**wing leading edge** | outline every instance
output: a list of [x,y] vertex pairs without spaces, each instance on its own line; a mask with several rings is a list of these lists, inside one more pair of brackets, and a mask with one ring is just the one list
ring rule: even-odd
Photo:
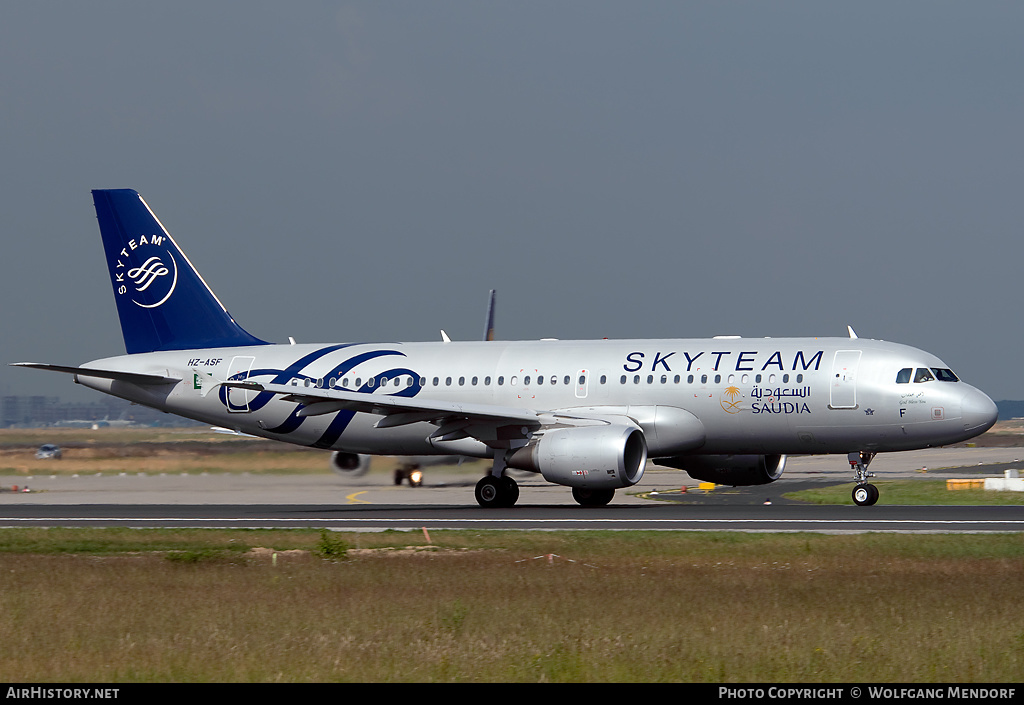
[[296,415],[301,417],[321,415],[346,410],[382,416],[375,428],[390,428],[420,422],[429,422],[439,427],[429,438],[435,440],[454,440],[471,436],[492,447],[505,447],[521,445],[512,441],[528,439],[531,434],[545,427],[608,424],[607,420],[595,417],[482,404],[469,404],[330,389],[261,383],[250,381],[224,381],[222,385],[258,392],[268,392],[281,396],[282,400],[303,405]]

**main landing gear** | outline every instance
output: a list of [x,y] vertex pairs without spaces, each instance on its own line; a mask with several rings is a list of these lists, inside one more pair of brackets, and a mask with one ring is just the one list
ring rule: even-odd
[[400,466],[394,470],[394,484],[398,486],[407,481],[410,487],[421,487],[423,479],[423,472],[417,464],[412,466]]
[[875,504],[879,497],[879,492],[876,486],[867,482],[867,478],[874,477],[874,473],[868,473],[867,468],[876,453],[865,451],[848,453],[848,460],[855,473],[855,482],[857,483],[852,492],[852,496],[854,503],[860,506],[870,506]]
[[493,474],[488,474],[478,481],[475,491],[476,500],[480,506],[488,508],[507,507],[513,506],[519,498],[519,488],[514,479],[505,475],[496,478]]
[[[505,474],[506,466],[504,456],[497,455],[491,472],[480,479],[475,488],[475,497],[479,505],[486,508],[505,508],[514,506],[518,500],[520,492],[518,485],[513,478]],[[594,489],[572,488],[572,495],[576,502],[585,507],[603,507],[610,503],[615,493],[615,489]]]
[[577,488],[573,488],[572,493],[574,500],[583,507],[603,507],[610,503],[613,498],[615,493],[615,489],[606,489],[596,490]]
[[475,497],[480,506],[487,508],[512,507],[517,501],[519,497],[519,488],[515,480],[504,473],[507,466],[504,454],[496,453],[493,466],[491,472],[480,479],[475,487]]

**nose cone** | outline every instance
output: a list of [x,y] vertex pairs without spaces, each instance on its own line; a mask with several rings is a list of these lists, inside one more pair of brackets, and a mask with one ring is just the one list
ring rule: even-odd
[[964,424],[964,431],[976,435],[983,433],[993,426],[997,420],[998,412],[996,405],[987,395],[980,391],[972,388],[964,397],[962,401],[962,416]]

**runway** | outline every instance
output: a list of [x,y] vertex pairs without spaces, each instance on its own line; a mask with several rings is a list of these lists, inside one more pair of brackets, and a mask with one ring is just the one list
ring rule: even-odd
[[506,510],[485,510],[478,507],[410,506],[370,507],[299,505],[40,505],[4,508],[1,526],[120,526],[143,527],[326,528],[349,530],[416,529],[623,530],[670,530],[846,533],[857,532],[1024,532],[1024,511],[1019,507],[881,507],[768,505],[760,507],[723,505],[684,505],[612,506],[593,510],[570,506],[520,506]]
[[[33,491],[0,493],[0,526],[261,527],[323,527],[340,530],[439,529],[755,531],[760,532],[1024,532],[1024,506],[898,506],[881,503],[873,507],[804,505],[781,496],[810,485],[850,483],[844,457],[793,458],[782,480],[770,485],[748,488],[721,488],[710,493],[692,492],[696,483],[684,473],[650,468],[637,486],[618,491],[612,504],[603,508],[583,508],[574,503],[567,488],[548,484],[535,476],[520,477],[521,499],[516,508],[484,510],[472,499],[476,475],[453,468],[430,468],[423,487],[394,486],[386,476],[373,474],[349,483],[333,475],[285,476],[251,476],[243,475],[34,477],[25,481]],[[894,454],[875,461],[880,479],[999,475],[1024,455],[1018,448],[994,449],[946,449]],[[691,492],[678,494],[680,487],[688,486]]]

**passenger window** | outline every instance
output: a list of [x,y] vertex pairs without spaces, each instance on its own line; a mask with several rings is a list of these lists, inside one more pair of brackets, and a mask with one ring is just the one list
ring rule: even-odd
[[450,377],[446,377],[446,383],[445,381],[446,386],[451,386],[452,382],[452,378],[449,376]]
[[490,386],[491,384],[491,377],[487,376],[486,376],[484,380],[484,385],[486,386]]
[[475,386],[478,384],[478,377],[474,376],[473,378],[472,376],[471,383],[474,387]]
[[504,378],[503,376],[499,376],[497,380],[498,386],[503,386],[504,382]]
[[926,368],[918,368],[915,375],[914,382],[919,383],[934,381],[934,378],[931,372]]
[[647,378],[647,382],[648,384],[652,384],[654,379],[653,375],[649,375]]
[[542,375],[538,375],[537,378],[537,384],[539,385],[543,385],[544,381],[544,377]]
[[529,386],[531,381],[531,377],[529,376],[525,376],[523,382],[524,386]]
[[755,381],[758,385],[759,384],[762,382],[762,376],[761,374],[757,374],[755,377]]
[[708,379],[707,375],[705,374],[701,376],[701,384],[706,384]]
[[639,384],[641,379],[639,375],[635,375],[634,378],[634,384]]
[[789,376],[788,374],[784,374],[783,377],[783,383],[789,383]]
[[607,376],[605,375],[601,375],[600,380],[600,384],[606,384],[607,380]]
[[690,374],[687,378],[687,382],[688,384],[692,384],[694,381],[694,375]]
[[721,382],[721,375],[716,373],[714,382],[717,384]]
[[564,378],[564,383],[565,385],[569,385],[570,383],[570,377],[569,375],[565,375]]
[[626,384],[627,379],[626,375],[622,375],[620,378],[620,384]]
[[896,384],[905,384],[910,383],[912,372],[912,368],[903,368],[898,372],[896,380]]

